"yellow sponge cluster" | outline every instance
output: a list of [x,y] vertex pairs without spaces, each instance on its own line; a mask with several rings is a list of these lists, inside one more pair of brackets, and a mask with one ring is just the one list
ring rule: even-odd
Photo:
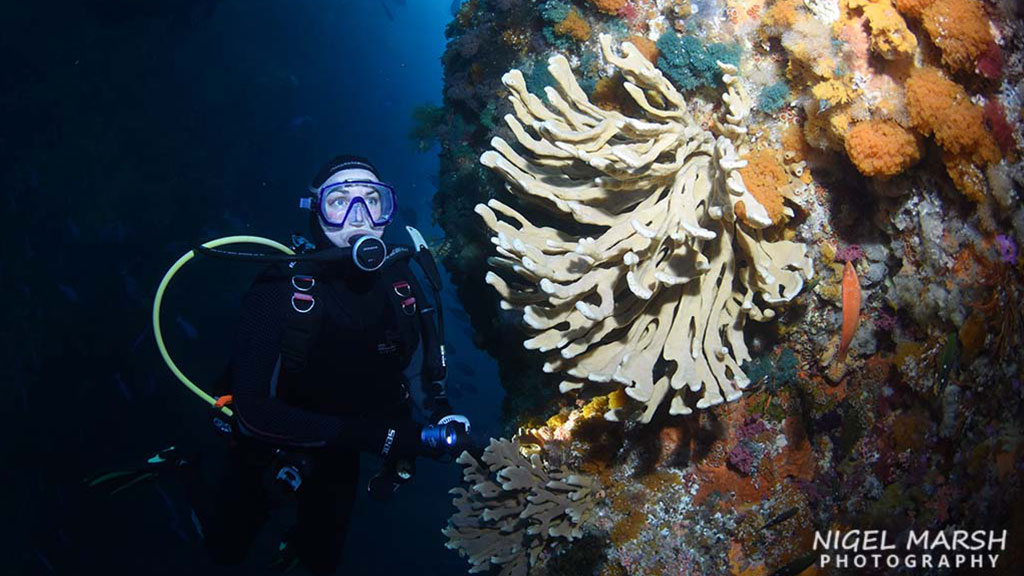
[[892,59],[913,55],[918,45],[917,40],[913,33],[909,30],[905,21],[893,4],[891,0],[848,0],[848,8],[853,9],[860,9],[866,19],[871,30],[871,47],[873,51],[887,59]]

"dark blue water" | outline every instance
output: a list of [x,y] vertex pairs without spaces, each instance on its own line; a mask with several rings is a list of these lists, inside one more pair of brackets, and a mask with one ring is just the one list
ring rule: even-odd
[[[437,147],[421,154],[407,137],[415,105],[440,102],[445,23],[451,18],[449,2],[228,0],[222,2],[154,0],[88,0],[81,2],[3,3],[0,42],[0,188],[5,215],[0,270],[3,308],[0,500],[5,521],[1,551],[9,574],[222,574],[204,558],[180,487],[167,480],[109,499],[84,491],[81,478],[131,463],[174,441],[202,448],[215,472],[223,442],[210,431],[207,409],[175,380],[159,358],[149,326],[152,295],[166,267],[193,243],[228,234],[257,234],[285,241],[308,224],[296,201],[322,161],[341,152],[368,156],[398,190],[403,216],[384,238],[404,243],[404,224],[413,223],[429,238],[442,234],[431,221],[430,204],[438,171]],[[416,479],[387,504],[358,499],[340,574],[451,574],[465,571],[465,563],[444,548],[441,529],[452,510],[447,490],[459,480],[459,467],[421,460]],[[185,269],[166,298],[163,321],[169,347],[182,369],[200,383],[215,375],[225,362],[240,298],[256,270],[246,264],[198,262]],[[496,432],[501,395],[494,367],[474,349],[467,324],[453,310],[446,330],[465,382],[454,404],[472,417],[478,429]],[[266,574],[277,539],[289,519],[287,512],[267,526],[239,574]],[[363,458],[363,481],[376,469],[375,459]],[[445,306],[458,309],[449,286]]]

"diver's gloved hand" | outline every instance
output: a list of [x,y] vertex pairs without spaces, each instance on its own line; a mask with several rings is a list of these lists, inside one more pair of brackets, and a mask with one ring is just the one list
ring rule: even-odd
[[432,412],[431,421],[438,425],[443,425],[451,423],[455,423],[459,424],[464,428],[467,435],[471,430],[471,425],[470,420],[466,416],[456,413],[445,398],[434,400],[434,404]]
[[430,454],[425,449],[421,439],[423,426],[411,420],[395,421],[388,423],[380,453],[383,458],[414,458],[418,456]]

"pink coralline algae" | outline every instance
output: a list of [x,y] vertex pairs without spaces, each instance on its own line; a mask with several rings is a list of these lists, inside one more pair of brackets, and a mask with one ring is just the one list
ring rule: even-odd
[[877,316],[874,319],[874,324],[878,329],[889,332],[893,331],[896,327],[897,323],[897,316],[885,310],[879,312]]
[[739,443],[733,448],[728,457],[728,462],[737,470],[745,475],[749,475],[755,463],[755,457],[743,443]]
[[998,79],[1002,77],[1003,72],[1004,60],[1002,52],[998,45],[994,43],[990,43],[989,48],[980,56],[976,66],[979,73],[983,76],[989,79]]
[[843,247],[836,251],[835,261],[848,262],[852,262],[863,257],[863,252],[860,246],[856,244]]
[[984,106],[983,111],[985,121],[996,142],[1005,156],[1015,149],[1016,145],[1013,133],[1013,128],[1009,123],[1006,117],[1004,109],[998,100],[994,99],[989,99]]

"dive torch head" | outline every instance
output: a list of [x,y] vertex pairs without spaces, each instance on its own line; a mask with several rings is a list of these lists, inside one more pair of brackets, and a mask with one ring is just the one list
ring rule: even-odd
[[450,453],[460,449],[466,439],[467,434],[464,427],[460,424],[456,423],[449,423],[445,424],[425,426],[421,432],[421,441],[423,445],[435,451],[446,453]]

